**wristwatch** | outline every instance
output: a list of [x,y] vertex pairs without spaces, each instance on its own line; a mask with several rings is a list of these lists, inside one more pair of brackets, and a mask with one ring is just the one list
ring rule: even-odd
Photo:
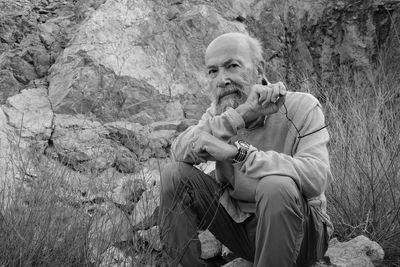
[[246,157],[249,149],[250,148],[250,144],[242,140],[239,140],[235,142],[235,144],[238,149],[237,153],[234,158],[233,161],[233,163],[239,163],[245,160]]

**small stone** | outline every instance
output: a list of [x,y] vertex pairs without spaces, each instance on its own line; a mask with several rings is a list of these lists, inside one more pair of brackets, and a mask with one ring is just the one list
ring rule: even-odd
[[152,248],[158,251],[161,251],[162,247],[161,240],[160,241],[159,227],[157,226],[155,226],[147,230],[139,230],[137,233],[141,238],[147,241]]
[[221,242],[217,240],[213,234],[208,230],[204,230],[206,231],[201,232],[198,236],[201,243],[201,258],[203,259],[207,259],[212,258],[220,254],[221,252],[222,246]]
[[133,266],[134,262],[130,257],[125,256],[125,254],[117,248],[116,248],[112,246],[106,250],[102,255],[100,264],[97,266],[102,267],[107,267],[111,266],[115,267],[124,266]]
[[[335,239],[330,240],[330,244],[325,256],[329,258],[330,263],[336,266],[340,266],[347,267],[355,266],[372,267],[381,263],[384,257],[384,252],[381,246],[377,243],[371,240],[366,237],[361,235],[347,242],[339,242]],[[326,266],[324,265],[315,265],[318,266]]]

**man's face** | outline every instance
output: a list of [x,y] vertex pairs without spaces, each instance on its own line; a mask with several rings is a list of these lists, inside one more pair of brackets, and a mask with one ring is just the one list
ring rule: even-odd
[[234,35],[232,36],[228,35],[217,38],[211,43],[207,49],[205,57],[205,61],[209,78],[209,89],[211,90],[217,114],[220,114],[225,111],[227,107],[235,108],[245,102],[252,86],[257,82],[257,68],[252,60],[252,54],[246,40],[241,36]]

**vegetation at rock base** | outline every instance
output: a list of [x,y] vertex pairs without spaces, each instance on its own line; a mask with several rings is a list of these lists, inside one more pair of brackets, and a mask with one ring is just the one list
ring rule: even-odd
[[[54,161],[48,161],[41,155],[35,154],[25,155],[16,150],[16,158],[9,160],[15,163],[15,168],[9,166],[8,170],[13,169],[12,181],[6,181],[0,188],[0,266],[142,266],[146,264],[153,266],[163,266],[153,264],[161,255],[149,244],[157,233],[140,231],[142,226],[138,223],[143,217],[148,217],[153,210],[153,191],[144,192],[142,185],[151,183],[149,175],[145,170],[141,170],[140,174],[122,182],[116,187],[114,182],[120,178],[110,174],[107,181],[99,178],[98,174],[86,174],[90,179],[80,176]],[[112,192],[117,192],[118,197],[132,200],[127,204],[120,204],[111,196]],[[135,234],[128,229],[135,229]],[[155,224],[151,220],[148,225]]]
[[81,209],[75,209],[73,205],[69,205],[59,194],[64,183],[54,175],[55,168],[39,172],[34,176],[21,175],[17,173],[10,179],[15,179],[11,190],[5,186],[1,188],[0,233],[0,266],[60,266],[64,265],[76,266],[83,262],[89,262],[86,247],[90,222],[89,217],[84,215]]
[[338,77],[326,84],[312,84],[311,92],[319,96],[324,105],[331,138],[330,146],[331,164],[334,180],[326,192],[328,200],[328,210],[335,227],[334,235],[341,240],[346,240],[362,234],[379,243],[385,251],[385,264],[392,266],[400,266],[400,140],[399,136],[400,128],[400,85],[398,75],[399,66],[388,66],[388,60],[382,57],[382,61],[376,69],[369,72],[355,72],[347,67],[340,68]]

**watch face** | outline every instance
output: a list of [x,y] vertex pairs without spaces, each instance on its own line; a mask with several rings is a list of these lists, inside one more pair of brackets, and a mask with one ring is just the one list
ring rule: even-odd
[[243,140],[238,140],[238,142],[237,140],[238,144],[248,149],[250,146],[251,145]]

